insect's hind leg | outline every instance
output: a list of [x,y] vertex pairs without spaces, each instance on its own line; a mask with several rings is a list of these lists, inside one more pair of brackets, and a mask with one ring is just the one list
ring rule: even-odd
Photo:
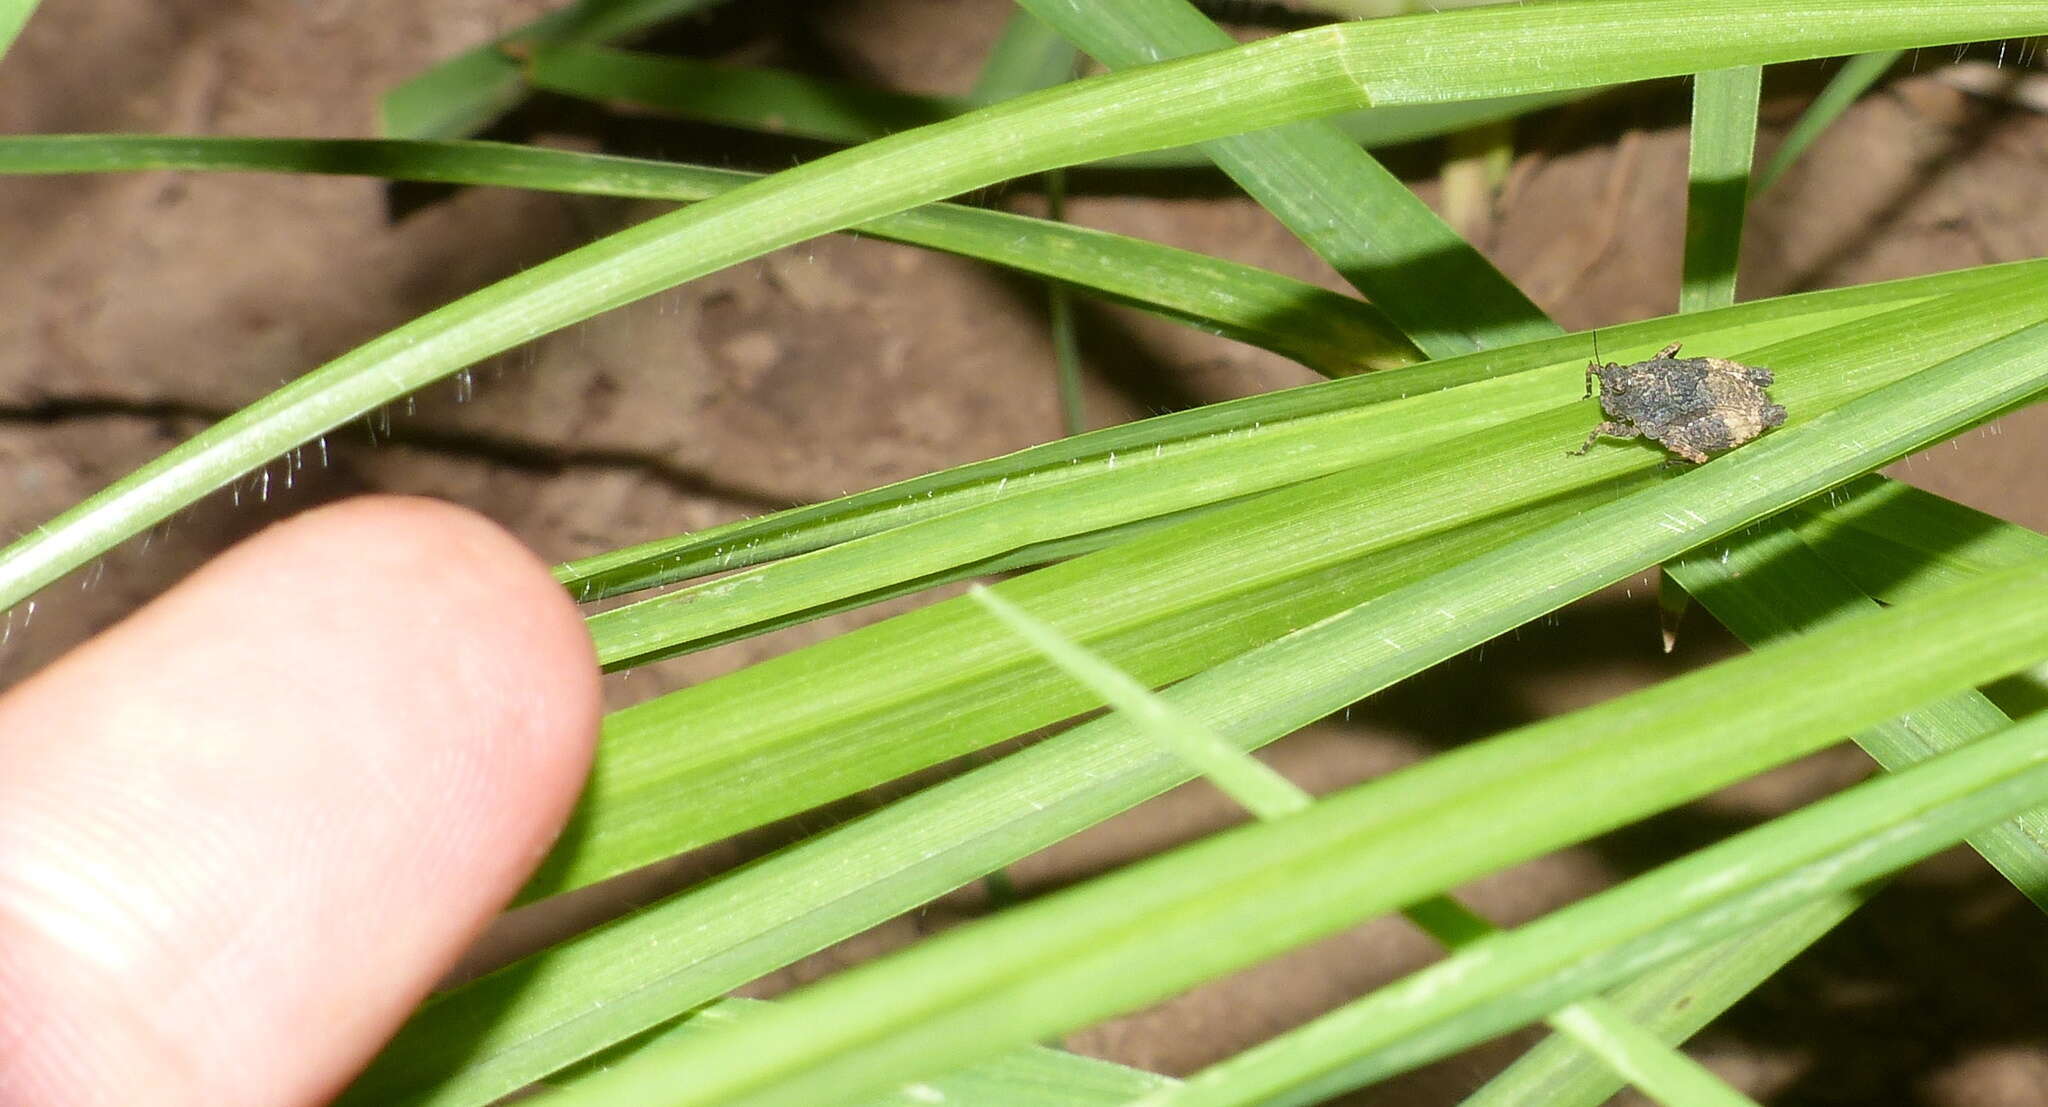
[[1566,452],[1566,456],[1581,456],[1587,453],[1600,436],[1604,436],[1627,439],[1638,437],[1641,433],[1636,428],[1609,421],[1600,424],[1591,431],[1580,448]]

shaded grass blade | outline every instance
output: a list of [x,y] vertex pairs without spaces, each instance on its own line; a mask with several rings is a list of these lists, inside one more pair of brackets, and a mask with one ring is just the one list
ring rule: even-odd
[[1695,80],[1683,280],[1680,298],[1681,311],[1694,311],[1735,303],[1738,261],[1747,205],[1761,83],[1761,67],[1752,66],[1700,73]]
[[[1203,151],[1255,199],[1371,300],[1428,356],[1438,358],[1550,336],[1559,331],[1531,301],[1375,159],[1327,123],[1302,123],[1206,143]],[[1106,65],[1121,67],[1230,47],[1235,40],[1184,0],[1132,0],[1112,6],[1066,0],[1019,0],[1021,4]]]
[[1850,58],[1801,115],[1756,180],[1753,193],[1760,195],[1774,186],[1820,135],[1830,126],[1864,93],[1903,57],[1903,51],[1883,51]]
[[524,99],[526,91],[517,61],[505,49],[513,44],[537,41],[598,42],[625,36],[660,22],[710,8],[722,0],[577,0],[487,43],[444,61],[386,93],[379,103],[381,133],[396,138],[435,139],[459,138],[478,133]]
[[[1417,362],[1421,355],[1372,305],[1267,271],[1120,235],[959,205],[937,203],[851,227],[858,233],[972,257],[1046,278],[1292,357],[1327,375],[1339,376]],[[707,199],[760,179],[760,175],[672,163],[493,143],[280,139],[107,135],[0,137],[0,174],[106,172],[172,169],[333,173],[687,202]]]
[[954,117],[971,108],[967,100],[896,93],[825,80],[785,70],[724,65],[687,58],[659,56],[594,46],[541,44],[527,50],[523,68],[526,83],[533,89],[644,109],[701,122],[851,145]]

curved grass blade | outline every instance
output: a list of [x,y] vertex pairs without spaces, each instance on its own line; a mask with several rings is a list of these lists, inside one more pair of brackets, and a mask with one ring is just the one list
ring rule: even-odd
[[721,65],[690,58],[662,56],[595,46],[541,44],[522,51],[524,79],[530,88],[617,105],[625,105],[701,122],[846,144],[855,144],[958,116],[973,107],[966,99],[905,94],[835,82],[785,70]]
[[[1626,822],[1833,742],[1832,735],[2047,656],[2048,562],[1984,578],[1943,597],[1828,628],[1621,699],[1439,757],[1340,794],[1288,819],[1225,833],[846,972],[785,999],[770,1016],[717,1040],[649,1054],[585,1086],[590,1096],[669,1104],[794,1105],[867,1092],[1131,1008],[1472,878]],[[1869,832],[2029,769],[2048,776],[2048,751],[2031,732],[2014,741],[1981,744],[1872,785],[1813,820],[1791,820],[1810,850],[1833,851],[1852,841],[1860,854],[1899,863]],[[1757,886],[1732,877],[1711,882],[1689,872],[1656,885],[1665,912],[1602,910],[1596,931],[1611,944],[1641,935],[1645,918],[1667,922]],[[1466,965],[1437,979],[1496,985],[1530,969],[1519,959],[1467,955]],[[1764,853],[1811,863],[1820,855],[1788,848],[1779,830]],[[1487,809],[1512,835],[1446,815]],[[1424,1042],[1380,1029],[1359,1038],[1418,1049]],[[1543,976],[1588,955],[1586,945],[1571,942],[1576,958],[1541,962]],[[1842,696],[1804,696],[1806,688],[1854,686]],[[2020,806],[2038,799],[1999,792],[1998,802]],[[1299,1064],[1277,1067],[1291,1083],[1303,1075]],[[1632,498],[1655,501],[1678,481]],[[1958,836],[1982,823],[1940,824]],[[1761,862],[1738,846],[1752,874]],[[1471,964],[1500,965],[1473,978]]]
[[[1421,356],[1375,307],[1361,301],[1257,268],[1129,237],[1044,220],[952,204],[932,204],[851,227],[861,234],[968,256],[1045,278],[1292,357],[1327,375],[1340,376],[1417,362]],[[156,169],[307,172],[482,185],[685,202],[708,199],[760,179],[760,175],[673,163],[492,143],[97,135],[0,137],[0,174],[110,172]]]
[[[1642,0],[1626,4],[1564,0],[1551,4],[1325,27],[1078,81],[841,152],[623,231],[520,273],[411,322],[313,371],[142,467],[0,552],[1,609],[275,455],[399,396],[535,336],[782,246],[1004,179],[1104,156],[1199,141],[1364,106],[1535,93],[1661,76],[1709,65],[1757,64],[1834,53],[2048,31],[2048,14],[2035,5],[2001,0],[1960,9],[1930,0],[1902,0],[1877,11],[1835,0]],[[1445,66],[1416,60],[1497,45],[1506,34],[1527,46],[1486,66]]]
[[1821,134],[1901,59],[1903,52],[1894,50],[1860,55],[1850,58],[1801,115],[1756,180],[1753,192],[1760,195],[1773,187]]
[[[1373,302],[1429,357],[1440,358],[1549,337],[1559,330],[1529,299],[1368,153],[1327,123],[1306,122],[1206,143],[1203,153]],[[1122,67],[1231,47],[1235,40],[1185,0],[1131,0],[1112,6],[1063,0],[1019,0],[1021,4],[1106,65]],[[1442,295],[1447,287],[1460,290],[1455,297]]]

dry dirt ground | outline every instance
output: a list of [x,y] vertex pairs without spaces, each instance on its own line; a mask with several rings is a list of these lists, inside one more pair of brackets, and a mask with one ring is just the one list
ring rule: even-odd
[[[1058,434],[1041,292],[965,261],[882,243],[832,237],[741,266],[533,344],[389,414],[388,426],[335,433],[289,479],[283,466],[190,512],[19,614],[0,664],[8,683],[160,589],[224,544],[284,513],[370,488],[440,495],[484,510],[553,559],[572,557],[1008,451]],[[0,529],[24,531],[242,402],[429,308],[649,213],[647,205],[498,191],[423,193],[360,180],[150,173],[122,177],[0,180]],[[1924,866],[1695,1041],[1699,1055],[1768,1103],[2048,1103],[2043,921],[1971,856],[1950,854]],[[533,0],[363,1],[48,0],[0,71],[0,130],[351,136],[371,134],[373,96],[402,78],[550,5]],[[2048,118],[1955,91],[1934,77],[1946,53],[1921,55],[1860,104],[1753,213],[1742,292],[1754,297],[2048,254]],[[1573,329],[1662,314],[1675,304],[1685,159],[1683,88],[1670,86],[1601,97],[1524,120],[1508,189],[1478,239],[1500,266]],[[1660,655],[1647,588],[1635,581],[1274,747],[1273,762],[1311,788],[1333,789],[1463,740],[1594,701],[1728,652],[1728,641],[1697,619],[1674,657]],[[915,91],[964,92],[1006,12],[1000,0],[853,0],[829,5],[755,4],[662,34],[663,45]],[[1073,1048],[1168,1072],[1187,1072],[1425,962],[1429,944],[1396,922],[1360,928],[1219,984],[1069,1038]],[[1117,308],[1083,308],[1090,419],[1099,424],[1309,380],[1298,365]],[[1865,771],[1855,754],[1835,752],[1467,890],[1502,922],[1526,918]],[[1071,219],[1242,260],[1337,287],[1334,275],[1213,174],[1183,173],[1139,179],[1080,178]],[[2048,527],[2046,413],[2035,410],[1901,466],[1905,478],[2031,527]],[[813,152],[805,146],[540,102],[516,119],[513,136],[767,169]],[[1015,867],[1020,892],[1035,895],[1232,821],[1213,793],[1186,789]],[[983,904],[965,892],[760,983],[767,995],[975,914]],[[844,627],[849,616],[615,680],[619,703],[700,679]],[[1501,1063],[1520,1038],[1414,1074],[1371,1102],[1448,1104]],[[662,878],[716,870],[850,810],[851,805],[687,858]],[[1766,151],[1825,72],[1820,66],[1772,78]],[[1437,146],[1389,151],[1390,162],[1434,201]],[[504,928],[500,951],[552,934],[563,920],[527,914]],[[1021,186],[997,200],[1030,210],[1039,199]]]

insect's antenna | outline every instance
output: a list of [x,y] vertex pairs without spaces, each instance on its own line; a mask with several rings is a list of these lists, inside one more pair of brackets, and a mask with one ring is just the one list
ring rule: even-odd
[[1601,362],[1598,344],[1598,334],[1597,327],[1590,332],[1593,346],[1593,359],[1595,364],[1605,364]]

